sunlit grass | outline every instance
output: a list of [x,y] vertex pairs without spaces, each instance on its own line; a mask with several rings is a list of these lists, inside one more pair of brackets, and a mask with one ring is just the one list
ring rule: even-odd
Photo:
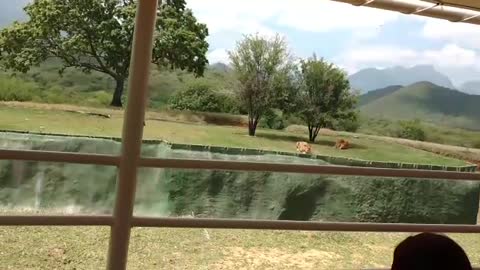
[[[147,120],[144,135],[144,139],[157,139],[177,143],[212,145],[234,147],[256,148],[260,149],[292,152],[296,151],[295,146],[295,141],[307,140],[306,134],[260,129],[255,137],[247,136],[247,131],[245,127],[222,126],[208,124],[201,122],[198,117],[193,116],[187,121],[178,122],[189,115],[185,114],[178,115],[181,119],[176,119],[172,114],[152,113],[147,114],[147,119],[163,119],[161,120]],[[103,113],[110,114],[112,118],[106,118],[73,112],[68,112],[60,106],[37,106],[33,108],[25,106],[20,107],[0,105],[0,129],[48,133],[56,133],[78,135],[107,136],[120,137],[123,120],[123,112],[116,110],[104,110]],[[386,161],[459,166],[467,164],[459,160],[445,157],[428,152],[393,143],[361,137],[357,138],[349,137],[348,139],[352,145],[351,149],[342,151],[334,148],[335,142],[339,137],[335,136],[320,135],[312,149],[314,154],[333,156],[339,156],[376,161]],[[76,107],[67,106],[70,111]],[[80,111],[86,108],[79,108]]]
[[[184,229],[155,229],[137,228],[132,230],[129,255],[128,269],[140,270],[155,269],[332,269],[388,268],[391,264],[394,247],[409,234],[377,233],[335,233],[267,231]],[[0,253],[0,269],[105,269],[107,255],[109,231],[108,227],[0,227],[0,239],[2,246]],[[480,235],[457,234],[452,236],[467,252],[473,264],[480,265]]]

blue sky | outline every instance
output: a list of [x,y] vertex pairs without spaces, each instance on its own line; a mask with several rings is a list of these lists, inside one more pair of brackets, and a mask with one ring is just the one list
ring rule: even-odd
[[[227,51],[233,49],[236,42],[245,34],[259,33],[268,36],[278,33],[285,37],[290,44],[291,52],[298,57],[308,57],[314,53],[331,61],[351,73],[367,67],[383,68],[400,65],[405,67],[421,64],[428,64],[448,75],[457,86],[468,80],[480,80],[480,26],[456,23],[440,20],[363,7],[355,7],[351,5],[325,0],[186,0],[188,5],[194,12],[198,19],[209,27],[210,33],[209,41],[210,49],[208,56],[211,62],[228,62]],[[0,25],[21,17],[21,7],[30,0],[0,0]]]
[[448,75],[458,85],[467,80],[480,80],[480,26],[452,23],[447,21],[386,11],[323,0],[186,0],[189,6],[200,20],[208,25],[211,34],[209,39],[210,45],[209,59],[213,62],[219,61],[228,63],[227,51],[234,48],[236,40],[240,39],[243,34],[258,33],[268,36],[278,33],[284,36],[289,43],[292,51],[297,57],[307,57],[314,53],[331,61],[352,73],[366,67],[384,68],[398,65],[409,66],[420,64],[434,65],[436,69]]

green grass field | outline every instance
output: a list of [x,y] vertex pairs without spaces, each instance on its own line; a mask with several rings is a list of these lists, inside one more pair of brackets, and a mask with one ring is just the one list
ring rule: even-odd
[[[137,228],[132,231],[128,268],[133,270],[166,269],[321,269],[339,269],[388,268],[391,264],[394,247],[409,234],[377,233],[333,233],[268,231],[224,230],[183,229],[157,229]],[[109,229],[101,227],[63,228],[57,227],[2,227],[0,231],[0,239],[2,246],[0,253],[0,269],[105,269],[108,246]],[[472,263],[476,265],[480,265],[480,235],[455,234],[451,236],[466,250]]]
[[[152,114],[147,115],[147,119],[164,119],[164,121],[152,120],[147,120],[144,135],[144,139],[160,139],[177,143],[198,144],[237,147],[256,148],[268,150],[286,151],[295,152],[295,142],[302,140],[307,140],[306,134],[293,133],[270,130],[259,130],[256,137],[247,136],[247,128],[228,126],[209,125],[204,123],[193,123],[179,122],[167,115]],[[111,118],[105,118],[60,110],[56,107],[34,108],[0,105],[0,112],[2,119],[0,123],[0,129],[36,132],[120,137],[123,119],[122,111],[109,111]],[[343,151],[334,148],[335,141],[340,137],[321,135],[312,147],[314,154],[334,156],[341,156],[368,160],[401,162],[458,166],[467,164],[465,162],[455,159],[445,157],[405,146],[364,138],[348,138],[352,145],[351,149]]]

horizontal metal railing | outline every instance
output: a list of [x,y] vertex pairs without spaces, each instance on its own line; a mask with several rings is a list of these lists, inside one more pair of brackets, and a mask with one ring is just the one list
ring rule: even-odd
[[[291,173],[338,175],[392,177],[393,181],[396,177],[480,181],[480,174],[476,173],[416,170],[355,167],[320,165],[287,164],[275,163],[245,162],[213,160],[196,160],[149,158],[141,158],[139,162],[140,167],[158,168],[248,171],[265,171]],[[299,221],[257,220],[215,219],[155,218],[135,217],[132,222],[132,226],[149,227],[215,228],[232,229],[304,230],[331,231],[405,232],[451,232],[474,233],[480,232],[480,226],[472,225],[450,225],[416,224],[342,223],[330,223]],[[95,164],[109,166],[119,166],[119,156],[82,153],[54,152],[25,150],[0,150],[0,160],[16,160],[46,162],[62,162],[80,164]],[[24,225],[29,226],[41,225],[74,226],[80,225],[89,226],[110,226],[112,222],[112,216],[0,216],[0,226]]]
[[0,226],[111,226],[113,223],[113,217],[104,215],[100,216],[90,215],[76,215],[72,216],[66,215],[8,215],[0,215]]
[[[453,225],[421,224],[374,223],[334,222],[271,220],[231,219],[207,218],[182,218],[150,217],[133,217],[131,227],[152,227],[175,228],[198,228],[221,229],[244,229],[267,230],[287,230],[310,231],[333,231],[356,232],[431,232],[456,233],[480,233],[480,226],[474,225]],[[111,226],[113,221],[113,217],[108,215],[97,216],[93,215],[72,216],[68,215],[29,215],[25,216],[17,215],[11,216],[0,216],[0,226]]]
[[434,232],[457,233],[480,233],[480,226],[472,225],[445,225],[423,224],[364,223],[336,222],[291,221],[281,220],[253,220],[231,219],[214,219],[192,218],[162,218],[140,217],[134,217],[132,225],[138,227],[158,227],[181,228],[201,228],[224,229],[247,229],[270,230],[288,230],[311,231],[333,231],[356,232]]
[[175,159],[165,159],[143,158],[140,161],[140,167],[164,168],[187,169],[216,170],[241,171],[273,172],[290,173],[314,174],[333,175],[364,176],[393,177],[406,177],[431,179],[480,181],[480,174],[474,173],[425,170],[396,169],[380,168],[355,167],[331,165],[315,165],[293,164],[276,163],[254,162],[244,162],[217,160]]
[[85,164],[103,165],[110,166],[118,166],[119,164],[120,156],[108,155],[85,153],[62,152],[46,151],[24,150],[12,150],[0,149],[0,160],[13,160],[26,161],[49,162],[60,162],[64,163]]
[[[480,174],[476,173],[426,170],[400,169],[356,167],[323,165],[285,164],[281,163],[247,162],[216,160],[176,159],[149,158],[140,158],[139,167],[160,168],[189,169],[214,170],[249,171],[263,171],[287,173],[317,174],[332,175],[366,176],[422,178],[427,179],[455,180],[480,181]],[[93,164],[109,166],[118,166],[120,158],[119,156],[81,153],[53,152],[25,150],[0,150],[0,160],[15,160],[45,162],[59,162],[79,164]]]

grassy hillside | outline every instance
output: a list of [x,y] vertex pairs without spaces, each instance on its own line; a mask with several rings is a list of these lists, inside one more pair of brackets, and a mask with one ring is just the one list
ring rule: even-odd
[[376,100],[391,94],[400,89],[404,87],[400,85],[392,85],[394,86],[390,86],[376,90],[373,90],[367,93],[360,96],[358,106],[363,106],[368,104]]
[[[425,131],[426,137],[425,141],[441,144],[454,146],[458,146],[470,148],[480,148],[480,131],[472,131],[458,128],[448,127],[436,124],[426,123],[422,123],[422,127]],[[400,123],[383,118],[370,118],[368,119],[362,119],[360,129],[356,132],[364,134],[376,135],[392,137],[396,137],[400,128]]]
[[480,129],[480,96],[474,95],[470,95],[454,90],[437,86],[428,82],[420,82],[400,89],[390,94],[377,99],[360,107],[361,112],[366,116],[371,117],[377,117],[391,119],[420,119],[425,122],[437,123],[443,125],[474,130]]
[[[61,66],[60,62],[56,60],[50,60],[37,67],[34,67],[26,74],[0,71],[0,100],[7,101],[34,101],[46,103],[65,103],[92,106],[105,106],[109,104],[115,85],[113,79],[103,73],[93,72],[86,74],[77,69],[68,68],[61,76],[58,72]],[[232,73],[222,65],[214,64],[207,69],[203,77],[197,78],[185,71],[177,70],[160,69],[152,66],[150,81],[150,108],[165,108],[169,99],[173,93],[186,88],[188,84],[200,81],[208,84],[219,91],[231,93],[235,83]]]

